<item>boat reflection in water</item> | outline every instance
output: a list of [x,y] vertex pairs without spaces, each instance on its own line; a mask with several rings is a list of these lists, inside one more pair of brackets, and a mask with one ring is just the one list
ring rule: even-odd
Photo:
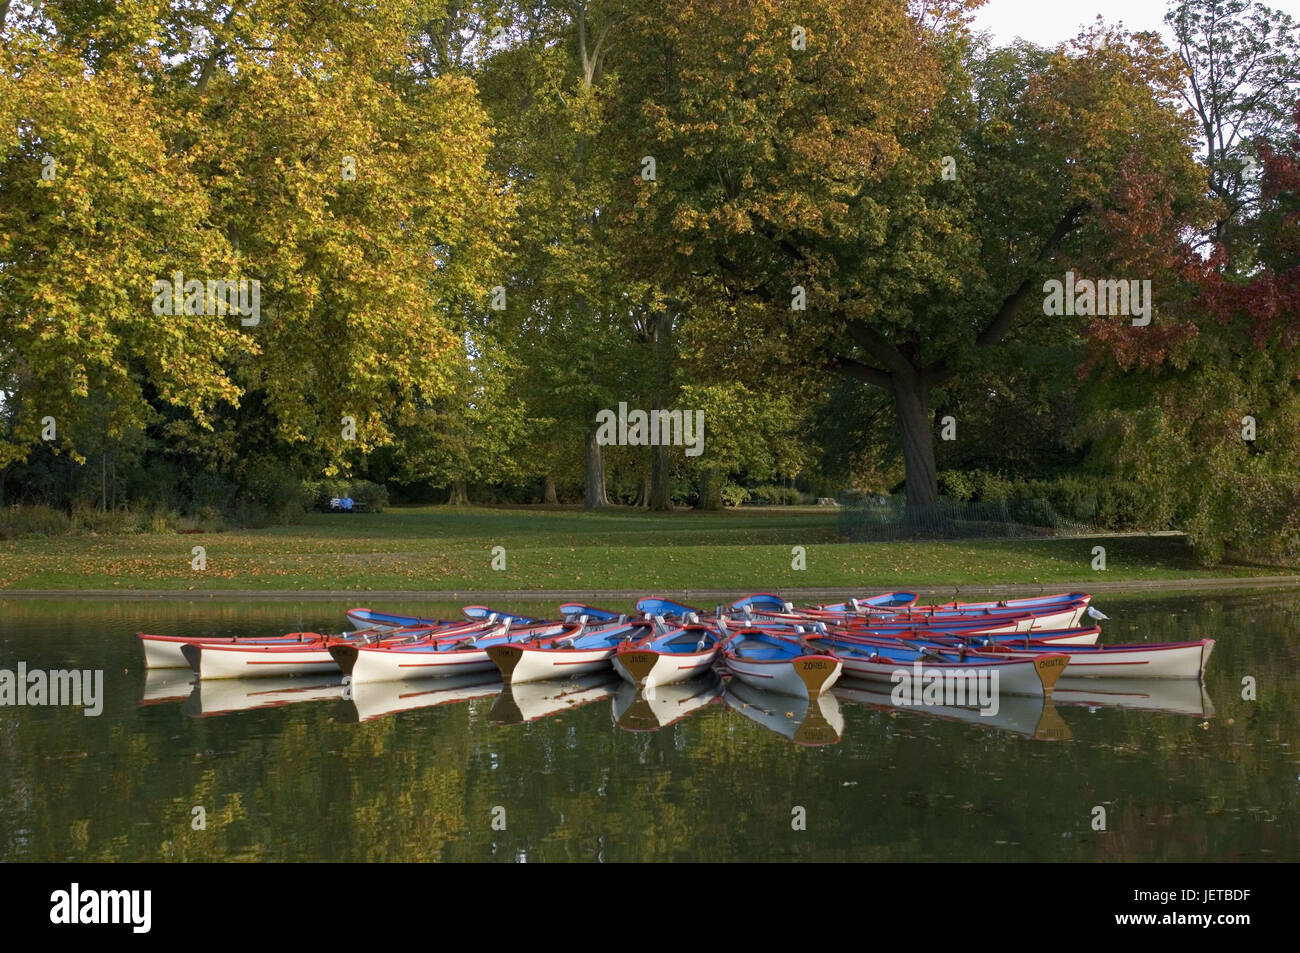
[[909,712],[922,716],[973,724],[1008,732],[1032,739],[1049,741],[1070,740],[1073,734],[1053,705],[1053,696],[1039,696],[999,695],[997,713],[986,715],[976,706],[906,705],[895,702],[889,688],[855,679],[842,680],[832,690],[840,699],[866,705],[883,712]]
[[821,692],[809,699],[767,692],[733,678],[729,680],[725,690],[724,699],[727,706],[762,726],[804,746],[819,746],[839,743],[843,737],[844,720],[834,692]]
[[621,680],[613,697],[612,716],[616,725],[623,730],[638,732],[656,731],[680,721],[689,715],[720,700],[723,694],[723,680],[715,673],[710,671],[704,675],[684,682],[672,683],[640,690],[626,680]]
[[172,702],[182,702],[191,696],[195,680],[194,673],[188,669],[147,669],[141,693],[140,706]]
[[334,713],[333,720],[343,723],[361,723],[400,712],[463,702],[496,696],[502,689],[502,682],[496,672],[477,672],[459,676],[405,681],[364,681],[347,685],[342,699]]
[[1072,679],[1062,678],[1054,690],[1053,699],[1059,705],[1158,712],[1191,716],[1202,719],[1214,717],[1215,709],[1203,685],[1199,680],[1185,679],[1106,679],[1100,678]]
[[291,676],[236,679],[197,680],[190,696],[181,709],[184,714],[195,717],[204,717],[265,708],[279,707],[302,702],[339,700],[346,689],[338,672],[327,675]]
[[580,706],[610,698],[622,680],[611,668],[565,680],[553,679],[505,685],[497,697],[488,715],[489,720],[496,724],[520,724],[529,722]]

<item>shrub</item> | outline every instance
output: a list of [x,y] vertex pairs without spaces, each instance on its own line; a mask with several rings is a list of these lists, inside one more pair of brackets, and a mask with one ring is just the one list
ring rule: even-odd
[[143,521],[141,514],[124,509],[110,510],[102,512],[92,505],[81,503],[74,507],[71,517],[74,532],[94,533],[99,535],[120,534],[133,534],[142,531]]
[[803,494],[797,489],[773,485],[762,485],[752,488],[749,492],[750,500],[765,505],[798,505],[804,502]]
[[145,520],[145,524],[149,532],[162,533],[176,528],[179,520],[179,515],[177,511],[171,509],[157,508],[148,514]]
[[723,484],[720,490],[721,498],[724,506],[733,507],[739,506],[749,498],[749,491],[734,483],[728,482]]
[[0,537],[9,538],[24,536],[43,536],[47,537],[69,535],[74,531],[75,525],[72,519],[61,511],[42,504],[20,506],[12,506],[4,510],[0,520]]
[[350,484],[345,495],[351,497],[355,503],[364,504],[370,511],[380,512],[388,505],[389,499],[387,488],[381,484],[365,480],[354,480]]
[[264,526],[273,523],[287,524],[302,513],[301,483],[285,472],[283,466],[271,460],[257,460],[249,465],[244,474],[236,508],[236,517],[241,524],[247,526]]

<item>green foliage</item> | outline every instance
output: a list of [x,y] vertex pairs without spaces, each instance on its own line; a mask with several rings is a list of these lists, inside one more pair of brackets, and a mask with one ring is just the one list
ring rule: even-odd
[[1148,493],[1138,484],[1109,475],[1071,474],[1039,479],[1010,478],[999,472],[980,470],[958,471],[950,470],[939,473],[939,484],[945,496],[958,501],[1022,503],[1044,501],[1065,520],[1094,527],[1099,530],[1157,530],[1170,528],[1170,518],[1161,498]]
[[68,535],[74,531],[74,524],[68,514],[45,505],[38,504],[32,505],[7,507],[0,511],[0,537],[9,538],[29,536],[48,537]]
[[724,506],[733,507],[739,506],[749,499],[749,491],[743,487],[731,482],[726,482],[721,487],[719,491]]
[[241,525],[256,527],[275,523],[286,525],[302,515],[300,482],[269,457],[250,461],[244,468],[235,507],[236,518]]
[[804,502],[803,495],[800,491],[794,488],[772,485],[760,485],[749,490],[749,497],[751,501],[764,505],[774,506],[779,505],[798,505]]

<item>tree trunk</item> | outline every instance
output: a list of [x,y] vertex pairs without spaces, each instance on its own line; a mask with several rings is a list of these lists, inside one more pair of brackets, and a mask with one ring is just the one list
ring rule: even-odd
[[466,482],[462,479],[457,479],[452,481],[447,505],[459,506],[468,504],[467,489]]
[[548,475],[545,479],[542,497],[543,504],[552,505],[558,505],[558,499],[555,484],[552,478]]
[[720,486],[716,478],[716,471],[712,468],[705,468],[700,471],[699,482],[699,497],[696,508],[703,510],[722,510],[722,501],[720,491]]
[[672,510],[671,472],[668,446],[661,444],[652,448],[652,465],[650,491],[648,503],[651,510],[663,512]]
[[594,509],[609,505],[606,488],[602,446],[597,441],[597,428],[593,426],[587,433],[585,449],[585,473],[586,479],[585,488],[584,509]]
[[[673,378],[672,343],[674,316],[668,309],[656,313],[651,325],[653,336],[653,354],[657,372],[657,399],[660,410],[667,411],[674,396]],[[661,443],[652,447],[652,464],[649,506],[652,511],[672,511],[671,471],[668,446]]]
[[648,507],[650,503],[650,481],[644,475],[638,482],[638,486],[635,498],[632,505],[637,508],[643,509]]
[[900,429],[905,466],[906,500],[908,508],[938,504],[937,478],[931,420],[927,405],[928,387],[917,375],[903,375],[896,372],[893,376],[893,392]]

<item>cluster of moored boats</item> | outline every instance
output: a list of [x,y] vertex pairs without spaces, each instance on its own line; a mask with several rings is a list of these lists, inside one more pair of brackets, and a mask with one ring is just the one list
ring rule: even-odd
[[928,678],[961,682],[991,676],[998,695],[1048,697],[1060,679],[1202,679],[1214,640],[1100,646],[1098,620],[1105,620],[1086,592],[999,601],[918,605],[914,593],[897,592],[838,604],[797,607],[779,596],[761,592],[707,612],[662,598],[643,598],[629,615],[577,603],[561,604],[559,621],[539,620],[477,606],[464,607],[462,620],[437,620],[357,608],[346,613],[356,630],[336,635],[306,633],[237,639],[139,634],[148,669],[191,668],[200,680],[338,673],[351,685],[479,675],[496,672],[512,686],[614,670],[639,691],[681,683],[715,671],[765,692],[815,700],[843,677],[893,685],[924,670]]

